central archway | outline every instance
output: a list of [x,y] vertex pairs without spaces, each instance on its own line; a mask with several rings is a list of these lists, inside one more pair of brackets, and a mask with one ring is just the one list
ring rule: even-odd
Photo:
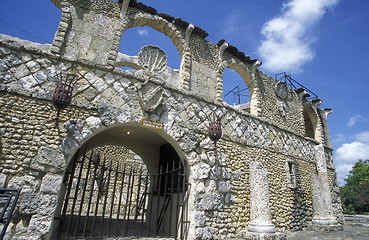
[[71,160],[66,170],[64,178],[64,193],[59,202],[61,219],[58,231],[58,239],[122,237],[163,237],[184,238],[187,220],[187,183],[188,175],[185,162],[172,144],[167,141],[168,137],[159,135],[158,130],[148,128],[133,124],[127,124],[112,127],[97,134],[80,147]]

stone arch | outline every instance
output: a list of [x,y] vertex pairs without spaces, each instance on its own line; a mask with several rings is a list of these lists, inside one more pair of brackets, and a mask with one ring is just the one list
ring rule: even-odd
[[[129,28],[146,26],[154,29],[162,33],[166,36],[169,37],[178,51],[180,56],[180,86],[184,89],[189,90],[190,83],[190,79],[191,71],[190,73],[191,61],[192,57],[191,56],[190,50],[186,43],[185,38],[182,34],[173,23],[168,22],[168,21],[161,17],[156,15],[152,15],[145,13],[134,13],[126,16],[125,20],[118,30],[120,36]],[[120,41],[115,42],[115,47],[114,51],[118,52],[119,45]]]
[[[102,143],[94,139],[98,135],[107,131],[113,131],[121,127],[123,130],[134,129],[143,129],[147,132],[153,135],[157,135],[163,141],[169,143],[176,151],[180,158],[182,162],[186,167],[186,171],[189,171],[187,159],[187,153],[183,149],[182,145],[186,139],[185,137],[181,138],[173,136],[174,131],[181,131],[181,129],[175,129],[171,132],[172,129],[167,129],[166,131],[157,129],[151,129],[143,127],[138,123],[132,122],[116,122],[112,123],[108,126],[104,125],[101,119],[97,117],[88,117],[85,121],[79,120],[71,120],[66,123],[69,134],[63,141],[61,146],[61,150],[65,157],[66,165],[70,164],[72,158],[79,148],[86,144],[88,141],[93,140],[93,146],[98,146],[102,144]],[[131,147],[133,143],[128,143],[126,146]],[[140,152],[141,150],[137,150],[134,152]]]
[[[64,179],[68,170],[80,153],[82,149],[90,150],[97,146],[111,145],[115,144],[123,146],[140,156],[145,165],[147,170],[152,174],[155,166],[159,166],[161,160],[159,158],[155,163],[151,163],[147,160],[154,155],[161,154],[158,148],[164,144],[169,144],[178,155],[180,161],[184,169],[184,181],[188,182],[190,174],[190,167],[188,163],[187,155],[181,146],[183,140],[178,140],[167,131],[156,129],[152,129],[144,127],[137,123],[131,122],[122,123],[116,122],[107,126],[102,125],[102,121],[97,117],[91,117],[86,121],[69,121],[69,124],[75,125],[68,128],[69,135],[63,141],[61,149],[65,157],[66,163]],[[53,235],[57,233],[59,224],[64,196],[66,192],[66,188],[62,183],[58,198],[58,205],[54,214],[56,220],[52,224],[51,231]],[[190,189],[186,187],[182,195],[188,197],[190,193]],[[130,136],[137,135],[132,138],[127,137],[127,131],[130,131]],[[142,143],[143,135],[146,135],[146,139]],[[73,133],[72,129],[77,130]],[[136,145],[141,142],[140,146]],[[188,212],[190,209],[186,209]]]
[[250,66],[245,66],[244,64],[236,62],[234,59],[231,59],[223,61],[219,67],[217,74],[217,101],[219,102],[223,102],[223,77],[225,69],[228,68],[232,69],[237,72],[244,81],[246,84],[249,90],[250,96],[250,113],[256,115],[257,115],[256,109],[257,110],[258,108],[256,107],[258,102],[258,90],[255,79],[255,74],[251,72],[250,68],[252,67]]
[[303,114],[305,129],[305,136],[308,137],[315,139],[317,138],[318,134],[318,117],[316,113],[311,106],[305,106],[303,110]]

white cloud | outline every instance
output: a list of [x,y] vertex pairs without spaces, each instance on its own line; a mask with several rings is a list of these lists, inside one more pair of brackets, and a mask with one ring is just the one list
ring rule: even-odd
[[138,29],[137,32],[140,36],[148,36],[149,34],[148,30],[146,29]]
[[[366,160],[364,159],[369,159],[369,144],[366,144],[362,142],[355,141],[353,142],[344,144],[336,150],[335,155],[335,162],[337,173],[337,177],[340,184],[341,185],[343,185],[343,180],[347,175],[352,168],[352,167],[359,159]],[[368,136],[365,134],[369,134],[369,132],[364,132],[355,136],[357,136],[363,137]]]
[[346,125],[351,128],[358,122],[362,121],[366,122],[367,120],[367,119],[363,117],[363,116],[359,114],[355,114],[355,115],[350,117]]
[[365,131],[355,135],[356,142],[357,141],[364,143],[369,144],[369,131]]
[[337,149],[336,153],[336,157],[342,162],[349,163],[355,163],[357,160],[362,159],[369,159],[369,145],[359,142],[355,141],[351,143],[346,143],[341,146],[341,147]]
[[258,51],[262,58],[264,67],[268,70],[273,72],[282,71],[300,71],[301,66],[314,58],[314,51],[311,46],[316,37],[311,34],[312,27],[319,22],[327,9],[335,5],[339,0],[291,0],[283,4],[282,11],[280,16],[272,19],[263,26],[262,31],[263,39],[259,48]]

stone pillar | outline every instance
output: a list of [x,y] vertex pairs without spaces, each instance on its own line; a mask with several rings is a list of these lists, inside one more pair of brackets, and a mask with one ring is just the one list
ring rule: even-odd
[[269,198],[268,172],[267,171],[260,162],[251,162],[250,165],[250,185],[251,193],[250,204],[250,208],[251,222],[249,223],[248,230],[249,232],[264,233],[275,233],[275,226],[272,224],[270,215]]
[[317,174],[312,175],[312,194],[313,200],[314,216],[312,221],[314,225],[318,227],[321,226],[325,227],[326,225],[329,229],[329,225],[334,225],[338,223],[333,213],[332,199],[328,180],[328,176],[325,156],[324,155],[324,149],[323,145],[317,145],[315,147],[317,166]]

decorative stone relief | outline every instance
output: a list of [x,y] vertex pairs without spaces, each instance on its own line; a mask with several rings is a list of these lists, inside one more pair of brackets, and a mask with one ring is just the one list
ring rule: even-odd
[[280,99],[285,100],[291,100],[292,95],[290,90],[285,82],[279,81],[275,86],[275,90],[276,94]]
[[142,47],[138,55],[138,62],[140,66],[144,69],[144,71],[152,73],[158,73],[162,72],[166,69],[167,65],[167,57],[164,51],[158,47],[156,46],[151,45],[147,45],[147,46]]
[[149,84],[149,80],[146,80],[143,84],[139,83],[135,84],[138,91],[138,96],[140,105],[144,111],[148,112],[152,112],[156,110],[163,101],[165,96],[163,87],[154,85],[150,83]]
[[250,189],[251,193],[250,204],[250,209],[251,221],[248,227],[248,232],[267,233],[275,233],[275,228],[271,221],[271,216],[269,204],[269,191],[268,176],[268,172],[260,162],[250,162]]

